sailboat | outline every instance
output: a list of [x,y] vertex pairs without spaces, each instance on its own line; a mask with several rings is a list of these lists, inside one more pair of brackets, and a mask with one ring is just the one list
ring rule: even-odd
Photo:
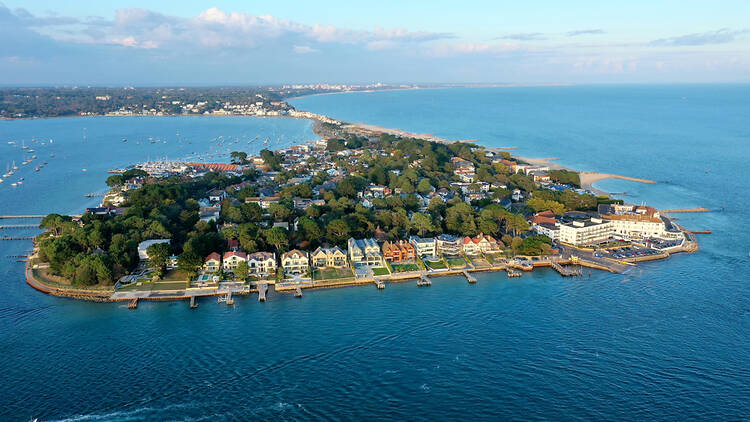
[[18,170],[18,165],[17,167],[14,160],[13,162],[12,168],[15,172],[15,170]]

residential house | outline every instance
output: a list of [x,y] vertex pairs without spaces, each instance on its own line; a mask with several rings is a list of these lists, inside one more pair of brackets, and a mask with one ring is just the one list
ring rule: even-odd
[[257,252],[247,255],[247,260],[249,268],[249,273],[260,276],[268,276],[274,274],[276,269],[276,261],[275,254],[270,252]]
[[220,190],[216,189],[209,192],[208,197],[209,201],[213,203],[217,203],[223,201],[223,200],[228,198],[228,194],[223,190]]
[[215,252],[213,252],[206,257],[204,261],[204,272],[218,272],[221,267],[221,255]]
[[380,266],[384,265],[383,257],[380,252],[380,248],[375,239],[371,238],[367,239],[358,239],[350,238],[348,241],[348,249],[350,261],[354,265]]
[[223,264],[222,266],[225,272],[233,272],[238,266],[240,262],[247,262],[247,253],[240,251],[229,251],[224,253],[223,258]]
[[416,255],[425,258],[437,258],[437,244],[435,238],[423,238],[416,236],[411,236],[408,241],[414,246]]
[[447,234],[440,234],[436,239],[437,250],[438,254],[449,256],[456,256],[461,254],[463,250],[463,243],[462,238],[453,235]]
[[323,268],[328,267],[341,268],[347,265],[347,258],[346,254],[340,247],[325,248],[319,247],[311,254],[311,260],[313,268]]
[[309,253],[295,249],[281,255],[281,264],[286,274],[295,275],[301,275],[307,273],[309,262],[308,254]]
[[415,249],[413,245],[408,242],[401,240],[394,242],[385,241],[382,247],[382,251],[384,259],[393,263],[410,262],[414,261],[415,257]]

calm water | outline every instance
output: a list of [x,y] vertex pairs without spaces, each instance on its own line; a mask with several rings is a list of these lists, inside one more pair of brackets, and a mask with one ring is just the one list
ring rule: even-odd
[[[499,274],[480,274],[476,286],[458,278],[438,278],[430,289],[417,289],[412,282],[388,286],[384,292],[368,287],[310,291],[300,300],[277,294],[261,305],[251,297],[238,299],[234,309],[207,301],[191,312],[186,303],[142,303],[136,312],[119,305],[76,302],[37,293],[23,283],[22,264],[4,256],[30,248],[25,242],[0,242],[0,419],[89,420],[402,419],[416,420],[501,419],[737,420],[750,418],[750,307],[747,190],[743,176],[750,167],[750,88],[717,86],[671,87],[599,87],[438,90],[308,97],[294,101],[296,106],[342,118],[455,138],[475,138],[490,146],[518,146],[519,155],[559,157],[563,165],[644,177],[666,182],[649,186],[623,182],[602,182],[600,188],[629,192],[631,201],[645,200],[663,207],[704,206],[720,211],[681,218],[686,227],[712,229],[714,234],[702,237],[701,252],[641,266],[623,275],[598,273],[574,282],[542,270],[511,281]],[[18,157],[18,149],[6,148],[7,140],[54,138],[57,158],[16,190],[0,184],[0,213],[82,210],[84,193],[102,188],[103,170],[159,154],[180,157],[210,150],[213,137],[253,137],[275,131],[290,140],[311,139],[310,124],[286,119],[65,119],[0,123],[0,164]],[[140,136],[167,139],[162,151],[130,142]],[[179,148],[177,130],[192,148]]]

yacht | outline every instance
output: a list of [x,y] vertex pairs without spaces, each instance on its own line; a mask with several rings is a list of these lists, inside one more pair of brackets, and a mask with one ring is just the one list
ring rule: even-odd
[[10,142],[9,140],[8,145],[15,145],[15,142],[11,141]]
[[0,183],[3,183],[4,181],[1,177],[0,179]]
[[12,168],[14,171],[19,169],[17,165],[16,166],[15,161],[13,161]]
[[12,187],[16,187],[19,185],[16,183],[12,183],[11,185]]

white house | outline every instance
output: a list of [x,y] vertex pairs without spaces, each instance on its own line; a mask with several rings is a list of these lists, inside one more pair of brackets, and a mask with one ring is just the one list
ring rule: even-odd
[[223,266],[224,271],[228,272],[232,272],[236,269],[240,262],[247,262],[247,253],[240,251],[229,251],[224,253],[223,258]]
[[423,238],[416,236],[411,236],[408,241],[414,246],[415,250],[417,256],[429,258],[437,258],[437,244],[435,238]]
[[268,252],[255,252],[247,256],[247,260],[250,270],[250,274],[254,274],[264,276],[272,275],[276,269],[276,263],[275,254]]
[[348,241],[348,249],[350,260],[353,265],[357,265],[380,266],[384,265],[383,257],[380,251],[380,248],[375,239],[358,239],[350,238]]
[[287,274],[300,275],[307,272],[309,263],[308,253],[295,249],[281,255],[281,263],[282,267]]

